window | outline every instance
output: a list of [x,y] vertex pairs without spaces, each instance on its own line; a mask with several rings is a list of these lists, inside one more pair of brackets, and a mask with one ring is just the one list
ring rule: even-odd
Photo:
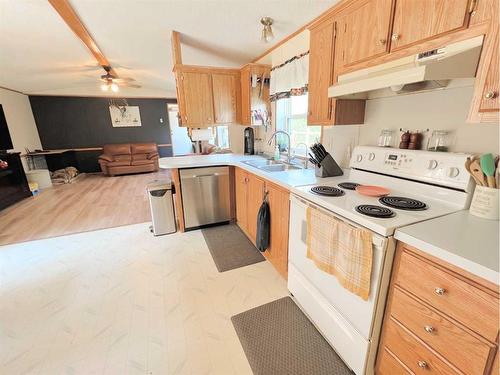
[[[290,134],[291,142],[291,152],[296,155],[301,156],[307,156],[307,150],[304,143],[308,146],[320,141],[321,135],[321,126],[307,126],[308,95],[301,95],[277,100],[276,105],[276,126],[277,130],[282,130],[286,131]],[[284,135],[278,135],[278,142],[282,151],[286,150],[286,140]]]
[[227,125],[223,125],[221,126],[217,126],[213,128],[208,128],[212,130],[211,135],[209,139],[209,143],[214,145],[221,149],[228,149],[229,147],[229,129]]

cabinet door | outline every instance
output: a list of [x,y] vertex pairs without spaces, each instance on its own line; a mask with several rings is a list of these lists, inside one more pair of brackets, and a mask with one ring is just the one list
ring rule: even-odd
[[254,243],[256,242],[257,222],[257,217],[259,209],[263,201],[264,191],[265,185],[264,181],[253,174],[249,173],[248,175],[247,190],[248,203],[247,210],[247,231],[250,238]]
[[236,121],[236,113],[237,109],[236,102],[236,75],[228,74],[212,74],[213,99],[214,101],[214,111],[215,123],[220,124],[232,123]]
[[491,57],[488,68],[479,110],[481,112],[499,112],[499,45],[499,39],[498,26],[491,37],[494,42],[490,48],[493,48]]
[[213,98],[212,91],[211,76],[209,73],[201,72],[182,72],[180,75],[183,99],[182,102],[184,106],[182,122],[183,126],[205,126],[213,124]]
[[388,53],[388,39],[390,31],[390,25],[393,0],[362,0],[355,4],[352,10],[347,9],[345,14],[341,16],[339,21],[338,30],[341,47],[342,59],[343,65],[348,66]]
[[236,216],[237,224],[243,231],[247,231],[247,186],[248,174],[243,170],[239,168],[235,168],[235,186]]
[[268,200],[270,208],[271,220],[270,243],[270,247],[265,253],[266,256],[280,274],[287,280],[288,264],[288,244],[289,222],[289,192],[268,183],[266,185],[266,189],[268,193]]
[[251,125],[251,119],[250,94],[251,88],[250,84],[251,76],[251,72],[248,67],[241,70],[240,78],[241,88],[241,121],[242,125]]
[[310,30],[310,36],[309,76],[308,91],[308,118],[307,116],[308,125],[327,125],[331,124],[331,99],[328,98],[328,88],[332,83],[332,67],[334,48],[334,23],[330,23]]
[[391,39],[391,51],[400,49],[409,45],[455,30],[466,28],[468,21],[468,14],[469,0],[396,0],[393,28]]

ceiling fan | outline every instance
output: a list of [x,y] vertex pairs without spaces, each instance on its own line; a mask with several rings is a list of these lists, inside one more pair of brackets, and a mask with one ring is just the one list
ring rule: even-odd
[[101,89],[103,91],[107,91],[118,92],[120,86],[135,88],[140,88],[141,86],[137,84],[131,83],[135,80],[132,78],[120,78],[111,73],[112,69],[110,65],[104,65],[101,67],[105,70],[106,74],[100,76],[102,82]]

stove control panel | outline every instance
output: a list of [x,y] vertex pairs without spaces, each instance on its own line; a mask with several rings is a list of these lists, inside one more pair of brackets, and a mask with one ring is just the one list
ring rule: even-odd
[[357,146],[353,152],[351,160],[350,167],[388,175],[411,179],[459,189],[467,191],[471,188],[471,177],[465,169],[465,161],[470,154],[442,152],[435,152],[416,150],[404,150],[400,149],[366,146]]

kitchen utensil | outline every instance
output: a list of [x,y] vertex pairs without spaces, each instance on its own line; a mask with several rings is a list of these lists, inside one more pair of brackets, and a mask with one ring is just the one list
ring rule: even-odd
[[475,181],[477,185],[480,185],[481,183],[481,181],[472,173],[471,168],[470,166],[473,160],[473,158],[468,157],[466,160],[465,164],[465,168],[467,171]]
[[477,159],[473,159],[470,165],[470,171],[472,175],[476,181],[477,185],[482,186],[487,186],[486,180],[479,162]]
[[488,187],[495,188],[496,188],[495,175],[495,162],[492,154],[488,153],[481,156],[480,161],[480,165],[483,172],[486,176],[487,182]]
[[355,190],[360,194],[363,195],[374,197],[379,197],[384,196],[390,194],[390,190],[386,188],[380,186],[366,185],[359,185],[361,186],[357,186]]

